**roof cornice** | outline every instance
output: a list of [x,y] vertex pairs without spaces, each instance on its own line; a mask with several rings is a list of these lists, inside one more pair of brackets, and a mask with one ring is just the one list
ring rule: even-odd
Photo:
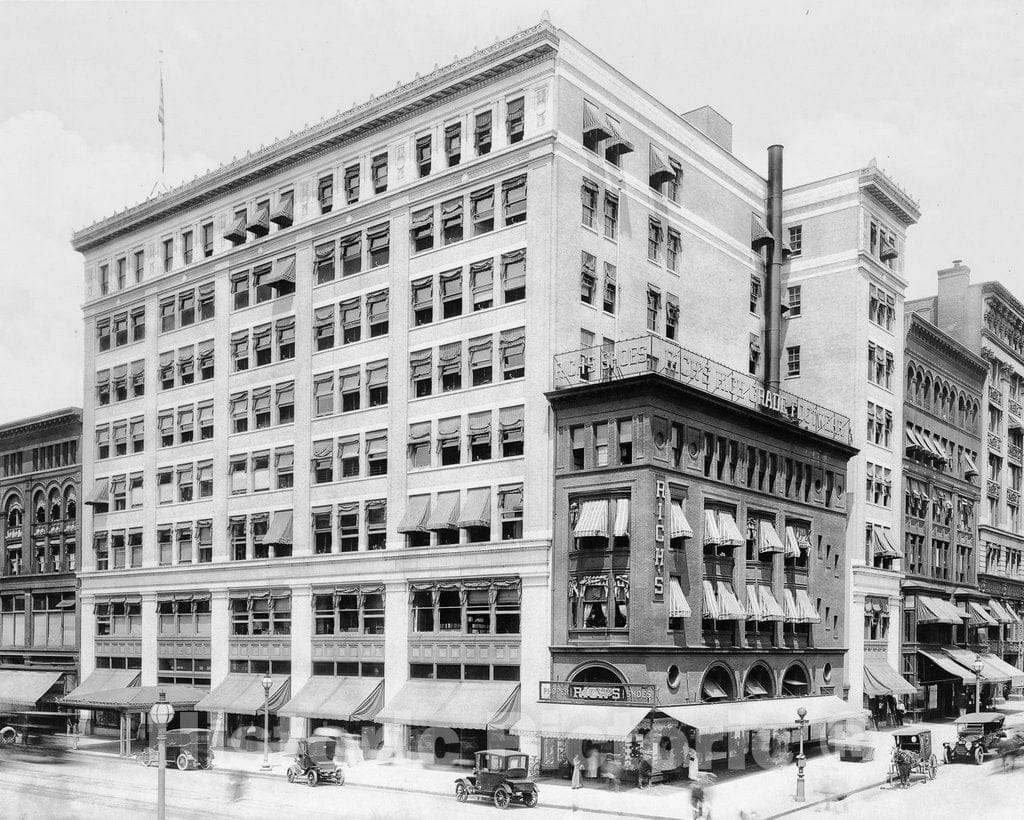
[[64,424],[76,422],[82,424],[82,408],[69,407],[0,425],[0,438],[13,438],[24,433],[46,428],[50,428]]
[[74,250],[86,251],[111,239],[159,220],[176,211],[197,206],[293,165],[330,150],[420,111],[451,95],[481,84],[524,64],[555,53],[559,42],[557,31],[549,22],[543,21],[537,25],[398,87],[380,97],[372,96],[368,101],[246,155],[200,177],[74,232],[71,241]]
[[918,221],[921,215],[919,205],[913,198],[872,162],[867,168],[861,170],[859,177],[859,188],[872,197],[876,202],[887,210],[905,226],[913,225]]
[[988,365],[982,358],[974,354],[967,348],[916,313],[911,312],[907,315],[909,319],[906,329],[908,339],[914,337],[955,358],[961,363],[974,370],[983,382],[988,370]]

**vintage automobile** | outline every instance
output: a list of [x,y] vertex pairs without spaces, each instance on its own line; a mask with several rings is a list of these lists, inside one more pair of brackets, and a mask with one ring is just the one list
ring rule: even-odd
[[987,753],[995,751],[1001,738],[1006,737],[1002,730],[1005,716],[999,713],[978,712],[966,714],[958,718],[955,723],[958,736],[955,744],[944,743],[943,760],[948,763],[963,759],[969,759],[978,764],[983,763]]
[[897,752],[908,752],[912,761],[911,775],[916,774],[924,775],[927,780],[934,780],[936,776],[938,763],[936,755],[932,753],[931,730],[905,729],[893,733],[894,748],[887,776],[887,783],[892,786],[898,778]]
[[[211,731],[207,729],[177,729],[167,731],[165,759],[168,764],[173,762],[179,770],[184,771],[194,768],[209,769],[213,766],[214,755],[211,749]],[[151,746],[144,748],[135,755],[138,762],[146,767],[159,763],[159,752],[157,742],[154,736]]]
[[528,778],[529,756],[517,750],[482,750],[476,753],[476,764],[472,775],[457,780],[455,784],[456,800],[464,803],[472,796],[493,800],[495,807],[506,809],[513,802],[519,802],[528,807],[535,807],[538,802],[538,789],[535,783]]
[[298,741],[298,747],[292,762],[287,766],[286,775],[289,783],[293,783],[297,780],[303,780],[311,787],[315,787],[321,782],[343,785],[345,781],[344,772],[335,760],[337,741],[331,737],[314,736]]

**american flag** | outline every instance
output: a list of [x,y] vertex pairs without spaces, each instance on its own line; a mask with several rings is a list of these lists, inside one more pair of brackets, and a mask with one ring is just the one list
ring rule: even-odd
[[165,122],[164,99],[164,91],[162,73],[162,60],[160,66],[160,89],[158,113],[158,121],[161,126],[161,175],[165,172],[166,153],[165,148]]

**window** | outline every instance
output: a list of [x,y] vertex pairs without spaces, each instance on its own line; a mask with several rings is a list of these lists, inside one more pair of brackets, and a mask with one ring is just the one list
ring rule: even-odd
[[432,249],[434,245],[434,211],[432,206],[412,213],[411,218],[411,235],[414,252],[420,252]]
[[313,391],[314,401],[314,416],[319,417],[332,415],[334,411],[334,379],[333,374],[324,374],[314,377],[314,387]]
[[527,177],[523,175],[512,179],[502,182],[502,190],[504,213],[504,224],[508,226],[525,222],[527,215]]
[[514,457],[523,455],[524,431],[524,406],[499,409],[499,421],[502,457]]
[[499,504],[499,513],[501,521],[501,540],[517,540],[523,538],[523,484],[499,486],[498,494]]
[[583,250],[582,255],[581,280],[581,291],[580,298],[583,303],[589,305],[593,305],[595,297],[596,285],[596,257]]
[[167,239],[163,241],[163,263],[164,271],[167,272],[171,270],[173,266],[173,248],[174,244],[173,239]]
[[278,489],[287,489],[293,487],[293,471],[294,455],[291,447],[275,451],[275,469]]
[[252,392],[252,412],[255,430],[270,428],[272,415],[271,410],[271,389],[268,387],[255,389]]
[[367,549],[372,550],[384,549],[386,545],[386,535],[387,513],[386,499],[365,501],[365,518],[367,533]]
[[679,232],[669,227],[667,234],[668,238],[667,245],[667,253],[666,262],[668,270],[674,272],[678,272],[679,257],[681,249],[681,238]]
[[457,270],[443,273],[439,277],[442,306],[442,316],[446,319],[461,316],[463,304],[462,287],[462,269]]
[[295,318],[285,318],[277,321],[275,327],[277,340],[278,356],[278,361],[282,361],[293,359],[295,355]]
[[313,460],[314,484],[328,483],[334,480],[332,442],[329,440],[325,440],[314,443],[313,448]]
[[317,191],[317,196],[321,214],[325,214],[331,212],[333,205],[333,175],[325,175],[318,180]]
[[230,279],[231,285],[232,301],[233,309],[238,310],[248,307],[250,303],[249,275],[248,271],[241,271],[232,274]]
[[335,338],[335,327],[334,304],[323,306],[314,309],[314,347],[316,351],[328,350],[334,346]]
[[891,391],[894,367],[894,357],[892,352],[888,351],[872,342],[869,342],[868,359],[868,380]]
[[439,419],[437,434],[438,442],[437,447],[441,466],[447,466],[461,463],[461,417]]
[[794,318],[802,315],[801,288],[803,286],[798,285],[788,287],[787,292],[788,314],[788,318]]
[[893,331],[895,320],[895,296],[872,284],[869,288],[869,320],[889,331]]
[[101,265],[100,268],[99,283],[101,295],[107,295],[109,292],[109,287],[110,283],[109,278],[109,269],[108,265]]
[[506,111],[506,131],[509,144],[514,144],[522,141],[524,134],[524,98],[520,97],[507,102]]
[[673,178],[667,181],[665,192],[669,200],[676,203],[679,203],[679,194],[683,177],[683,172],[681,167],[678,162],[670,157],[669,164],[674,174]]
[[212,221],[201,225],[201,233],[204,257],[209,257],[213,255],[213,229],[214,227]]
[[334,280],[335,276],[335,256],[334,251],[335,247],[333,241],[316,247],[314,254],[314,275],[316,284],[323,284]]
[[468,436],[470,460],[474,462],[491,459],[491,411],[484,411],[468,415]]
[[475,117],[474,134],[474,140],[477,156],[482,156],[487,154],[491,151],[492,137],[492,115],[490,110],[478,113]]
[[448,167],[453,167],[459,165],[461,158],[461,149],[462,127],[461,123],[454,123],[445,127],[444,136],[444,144]]
[[415,147],[416,155],[416,161],[420,178],[429,175],[431,170],[431,159],[432,155],[431,136],[430,134],[417,138]]
[[247,432],[249,428],[248,423],[248,394],[244,391],[236,394],[232,395],[230,402],[232,421],[232,433],[238,433]]
[[666,300],[666,318],[665,335],[667,339],[674,340],[678,338],[679,305],[678,298],[672,294],[668,294]]
[[160,302],[159,308],[161,320],[161,332],[169,332],[175,329],[176,316],[175,307],[175,298],[171,297]]
[[483,189],[470,193],[471,215],[473,226],[473,235],[475,236],[490,232],[494,229],[494,187]]
[[355,274],[360,272],[362,268],[362,239],[361,234],[357,233],[344,237],[342,237],[339,242],[341,250],[342,270],[342,275],[347,276]]
[[800,346],[790,346],[786,348],[787,356],[787,376],[800,376]]
[[191,502],[194,497],[194,472],[192,464],[179,466],[177,471],[178,483],[178,501],[184,503]]
[[182,232],[182,246],[183,262],[186,266],[192,264],[194,250],[193,233],[191,230]]
[[500,348],[503,380],[509,380],[523,377],[525,370],[525,328],[515,328],[501,331]]
[[255,303],[258,304],[271,300],[274,296],[274,288],[266,283],[272,271],[272,265],[268,264],[254,269],[252,272],[252,282],[255,289]]
[[142,283],[144,276],[144,250],[139,250],[134,253],[134,267],[135,283]]
[[449,245],[462,240],[464,235],[463,222],[463,199],[461,197],[441,203],[442,240],[444,245]]
[[470,270],[471,286],[474,312],[488,308],[493,305],[493,263],[491,259],[471,263]]
[[234,332],[231,337],[231,353],[235,373],[249,369],[249,334],[247,330]]
[[409,460],[410,469],[429,467],[431,463],[430,448],[431,422],[410,423],[408,440]]
[[270,324],[266,324],[255,327],[252,332],[253,351],[255,355],[255,367],[271,364],[273,355],[272,346],[272,328]]
[[648,242],[648,259],[657,262],[659,259],[664,235],[664,231],[660,221],[652,217],[649,219]]
[[367,230],[367,240],[369,247],[369,259],[371,268],[375,268],[388,264],[389,260],[389,252],[390,248],[389,243],[389,225],[384,225],[376,226]]
[[367,475],[372,476],[386,475],[388,468],[388,441],[387,430],[368,433],[366,437],[366,445]]
[[360,387],[360,370],[359,366],[342,369],[338,374],[339,388],[341,399],[341,412],[350,412],[360,409],[361,392]]
[[291,381],[276,385],[277,424],[289,424],[294,422],[294,382]]
[[502,264],[503,297],[506,304],[525,299],[526,283],[526,249],[521,249],[513,252],[502,254],[501,260]]
[[370,407],[385,406],[388,402],[388,361],[384,361],[367,364],[366,371],[368,394],[368,403]]
[[604,235],[610,239],[616,239],[617,235],[618,217],[619,204],[617,195],[606,192],[604,203]]
[[110,331],[111,325],[109,319],[102,319],[97,321],[96,325],[97,335],[97,347],[99,351],[105,351],[111,349],[111,335]]
[[194,411],[191,405],[179,408],[177,415],[178,433],[178,437],[179,443],[189,443],[193,441],[194,435]]
[[802,250],[802,225],[796,225],[788,227],[789,247],[790,256],[797,256],[801,254]]
[[383,153],[372,158],[371,165],[371,172],[375,194],[386,192],[388,184],[388,158],[387,153]]
[[344,172],[344,182],[346,201],[349,205],[359,200],[360,186],[360,166],[356,164],[346,168]]
[[581,188],[582,210],[582,225],[589,228],[595,228],[596,213],[596,209],[598,197],[598,186],[594,183],[588,180],[584,179]]
[[649,286],[647,294],[647,330],[657,332],[659,324],[661,307],[661,294],[655,289]]
[[113,337],[115,346],[125,346],[128,342],[128,318],[127,314],[119,314],[113,318],[112,326],[113,330]]
[[414,326],[420,326],[431,323],[433,319],[433,281],[430,276],[413,282],[411,286]]
[[462,342],[455,342],[441,345],[438,352],[438,374],[442,392],[447,392],[462,389]]
[[432,349],[410,353],[410,374],[414,396],[421,397],[432,395]]

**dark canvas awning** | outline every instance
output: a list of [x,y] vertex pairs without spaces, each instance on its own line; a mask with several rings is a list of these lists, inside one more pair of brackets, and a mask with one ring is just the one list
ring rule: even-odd
[[671,165],[664,153],[651,142],[650,149],[650,161],[649,178],[652,185],[657,184],[661,184],[675,179],[676,175],[675,169]]
[[294,284],[296,280],[296,260],[294,256],[288,258],[276,260],[270,272],[265,274],[260,277],[259,284],[274,287],[278,287],[285,282]]
[[88,677],[66,696],[64,700],[75,699],[81,699],[84,694],[107,690],[138,686],[141,678],[141,670],[113,669],[96,669]]
[[591,134],[597,139],[606,139],[612,135],[604,123],[604,118],[597,106],[584,99],[583,108],[583,133],[586,135]]
[[946,674],[931,680],[947,680],[951,678],[966,683],[974,683],[975,677],[973,671],[969,671],[955,660],[942,652],[918,649],[918,654],[931,662]]
[[292,699],[278,711],[279,715],[313,718],[335,719],[343,721],[372,719],[382,707],[384,683],[381,678],[343,676],[339,677],[313,676]]
[[774,241],[774,237],[765,225],[761,217],[757,213],[752,213],[751,224],[751,248],[757,250],[769,243]]
[[424,523],[429,514],[430,506],[430,496],[425,495],[410,497],[405,515],[398,526],[398,533],[420,532],[425,531]]
[[32,708],[58,684],[64,673],[59,672],[10,669],[0,671],[0,707],[27,707]]
[[520,690],[519,683],[488,681],[409,680],[376,717],[378,722],[386,723],[471,729],[507,729],[518,720]]
[[[263,675],[243,673],[229,673],[221,683],[195,705],[196,711],[219,712],[254,715],[263,713],[264,701],[264,692],[262,684]],[[290,676],[274,676],[269,699],[269,712],[276,712],[290,698]]]
[[943,651],[966,670],[972,683],[976,678],[973,667],[974,662],[980,658],[982,663],[981,680],[986,683],[1005,683],[1010,681],[1011,677],[1002,670],[988,663],[984,657],[970,650],[956,647],[943,647]]
[[929,596],[919,595],[918,602],[917,619],[919,623],[945,623],[957,625],[961,625],[965,616],[951,603],[942,599]]
[[865,658],[864,665],[864,692],[870,696],[913,694],[916,692],[916,687],[910,683],[886,662],[885,658]]
[[999,672],[1009,677],[1010,683],[1012,688],[1016,688],[1024,686],[1024,671],[1020,670],[996,655],[988,653],[982,653],[981,657],[984,663],[994,671]]
[[68,695],[60,701],[61,704],[83,708],[136,712],[148,711],[160,698],[161,691],[166,701],[179,710],[192,710],[198,702],[208,694],[205,690],[183,685],[167,684],[154,686],[133,686],[89,692],[78,696]]

